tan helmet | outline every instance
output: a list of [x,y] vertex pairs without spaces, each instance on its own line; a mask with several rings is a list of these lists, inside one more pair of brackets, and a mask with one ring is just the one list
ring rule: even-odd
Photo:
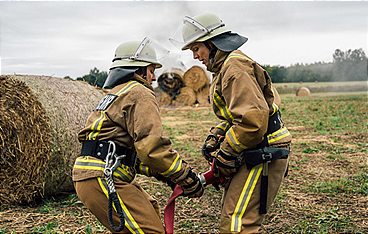
[[221,34],[227,32],[231,32],[225,26],[225,25],[221,19],[215,15],[210,13],[207,13],[193,17],[185,16],[183,20],[184,26],[183,24],[182,33],[183,41],[184,45],[181,50],[189,49],[189,44],[196,42],[202,42]]
[[155,64],[157,69],[158,68],[162,67],[162,64],[158,61],[155,49],[152,45],[152,41],[146,37],[141,41],[133,41],[120,44],[116,49],[114,58],[110,67],[110,69],[117,67],[143,67],[147,66],[151,64]]

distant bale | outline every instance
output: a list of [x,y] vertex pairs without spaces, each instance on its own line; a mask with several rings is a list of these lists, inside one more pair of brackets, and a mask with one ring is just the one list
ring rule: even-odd
[[80,151],[80,145],[77,138],[77,133],[82,129],[88,116],[103,95],[101,91],[84,82],[44,76],[31,76],[9,75],[0,77],[0,164],[0,204],[28,203],[45,196],[73,190],[71,175],[72,166]]
[[174,69],[167,70],[162,73],[158,78],[157,82],[160,89],[170,95],[170,96],[173,100],[179,93],[181,88],[184,87],[183,74],[185,73],[180,69],[176,68],[172,68]]
[[196,92],[196,100],[199,106],[209,106],[210,102],[209,104],[209,84],[205,86],[201,89]]
[[160,106],[167,106],[171,105],[172,101],[172,97],[167,93],[163,91],[160,87],[155,88],[154,90],[156,97],[157,100]]
[[298,88],[296,92],[296,96],[310,96],[311,92],[310,91],[307,87],[302,87]]
[[194,91],[194,90],[189,87],[184,87],[180,89],[180,94],[176,97],[175,101],[173,101],[174,106],[191,106],[195,104],[196,102],[196,95]]
[[193,66],[185,72],[183,76],[184,83],[186,87],[188,87],[192,89],[196,92],[202,89],[209,84],[209,79],[205,71],[199,66]]

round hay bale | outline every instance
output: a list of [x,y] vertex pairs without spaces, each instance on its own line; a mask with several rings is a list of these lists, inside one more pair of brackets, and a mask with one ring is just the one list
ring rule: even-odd
[[205,87],[205,86],[209,84],[209,79],[205,71],[199,66],[193,66],[185,72],[183,78],[185,86],[190,88],[197,92],[198,91]]
[[173,100],[179,93],[181,88],[184,86],[183,77],[184,72],[180,69],[174,68],[173,69],[165,71],[159,76],[157,81],[158,85],[161,89],[162,90],[170,95]]
[[172,101],[172,97],[167,93],[163,91],[160,87],[155,88],[154,90],[156,97],[157,100],[160,106],[166,106],[171,105]]
[[193,89],[192,89],[188,87],[184,87],[180,89],[180,93],[173,102],[173,105],[176,106],[191,106],[195,104],[196,102],[196,95]]
[[209,106],[210,102],[209,101],[209,85],[207,85],[201,89],[200,90],[196,92],[196,98],[197,102],[199,105],[200,106]]
[[98,102],[103,96],[102,92],[84,82],[44,76],[33,76],[8,75],[0,77],[0,148],[1,154],[0,167],[1,171],[0,176],[0,204],[28,203],[45,196],[74,190],[71,178],[71,172],[75,159],[79,155],[80,147],[77,137],[78,132],[82,129],[88,116]]
[[296,96],[310,96],[311,92],[310,91],[307,87],[302,87],[298,88],[296,92]]

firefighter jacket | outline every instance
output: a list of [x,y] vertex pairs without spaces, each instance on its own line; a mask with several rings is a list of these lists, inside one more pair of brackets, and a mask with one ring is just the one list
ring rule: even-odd
[[[130,183],[134,178],[137,172],[149,176],[153,176],[159,174],[170,178],[182,177],[184,172],[188,171],[188,166],[181,158],[178,153],[172,148],[170,140],[163,136],[163,131],[159,108],[153,89],[147,81],[135,74],[133,79],[129,81],[114,87],[109,92],[100,102],[88,118],[84,128],[79,133],[78,137],[80,142],[87,140],[112,140],[119,146],[137,151],[137,164],[134,168],[122,165],[114,172],[114,176]],[[95,177],[102,177],[105,164],[102,160],[89,156],[80,156],[76,160],[73,170],[73,181],[77,181]]]
[[208,67],[208,70],[214,73],[212,83],[210,89],[210,100],[214,113],[222,122],[212,129],[216,132],[223,132],[225,137],[220,147],[223,152],[232,155],[239,155],[243,150],[255,148],[266,138],[269,145],[273,145],[287,143],[291,142],[291,136],[286,127],[282,124],[279,129],[266,136],[269,118],[278,112],[279,108],[274,102],[274,95],[271,85],[271,79],[265,70],[258,64],[250,58],[238,50],[227,53],[218,50],[214,58]]

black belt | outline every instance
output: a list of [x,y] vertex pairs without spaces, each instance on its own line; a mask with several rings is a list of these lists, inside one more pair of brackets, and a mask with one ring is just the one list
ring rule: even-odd
[[266,147],[261,148],[252,150],[246,150],[241,153],[240,157],[238,157],[238,161],[237,164],[242,165],[245,163],[249,169],[259,164],[272,161],[275,160],[288,158],[289,152],[289,150],[284,148]]
[[[82,142],[81,156],[90,156],[103,160],[104,162],[108,153],[110,143],[107,141],[87,140]],[[127,166],[132,167],[135,165],[136,156],[136,152],[133,150],[114,144],[116,145],[116,149],[115,154],[119,156],[121,155],[125,155],[127,156],[122,159],[121,163]]]
[[266,147],[257,149],[251,150],[247,150],[243,151],[240,157],[238,157],[239,163],[245,163],[248,168],[249,169],[257,165],[262,164],[264,165],[263,172],[261,177],[260,198],[260,203],[259,214],[267,214],[267,205],[268,183],[268,163],[275,160],[288,158],[289,150],[284,148]]

